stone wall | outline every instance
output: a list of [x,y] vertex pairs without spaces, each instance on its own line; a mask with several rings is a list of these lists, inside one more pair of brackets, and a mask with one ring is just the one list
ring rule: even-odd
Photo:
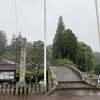
[[56,87],[58,86],[57,77],[56,73],[55,73],[51,70],[49,70],[49,74],[50,78],[49,81],[50,79],[51,88]]

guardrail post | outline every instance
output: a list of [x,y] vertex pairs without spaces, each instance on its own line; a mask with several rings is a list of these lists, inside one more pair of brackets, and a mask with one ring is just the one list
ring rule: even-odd
[[7,94],[10,94],[10,85],[8,85],[7,88],[6,92],[7,90]]
[[28,85],[28,94],[32,93],[31,92],[31,85]]
[[32,88],[32,94],[36,93],[35,92],[35,85],[33,85]]
[[20,86],[20,94],[22,94],[22,90],[23,86]]
[[0,85],[0,95],[2,92],[2,85]]
[[36,88],[36,93],[39,93],[39,85],[37,85]]
[[2,89],[3,94],[6,94],[6,86],[4,85]]
[[24,89],[24,94],[28,93],[27,92],[27,86],[25,84]]
[[14,94],[14,85],[12,85],[11,88],[11,94]]
[[48,89],[50,92],[51,88],[51,82],[49,82],[49,87]]
[[17,84],[16,87],[15,94],[18,94],[19,88],[19,86]]
[[44,84],[42,82],[40,85],[40,93],[43,93],[44,89]]

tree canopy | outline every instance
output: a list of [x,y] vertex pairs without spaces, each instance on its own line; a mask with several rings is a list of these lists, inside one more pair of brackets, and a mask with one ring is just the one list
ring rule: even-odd
[[53,40],[52,54],[54,59],[58,59],[62,57],[61,52],[62,54],[63,45],[62,40],[63,42],[63,36],[65,32],[65,25],[64,25],[62,16],[59,17],[58,25],[55,36]]
[[77,39],[74,33],[69,29],[67,29],[64,34],[64,38],[62,42],[63,42],[63,53],[62,54],[63,58],[66,58],[74,62],[75,64],[77,61],[78,45],[77,40]]
[[52,53],[53,57],[55,60],[60,59],[66,58],[73,61],[74,63],[78,62],[76,61],[77,59],[78,46],[77,39],[74,33],[69,29],[67,29],[66,31],[65,26],[63,22],[62,16],[60,16],[59,19],[57,29],[53,42]]
[[[10,44],[6,46],[6,52],[8,52],[15,56],[15,59],[12,59],[16,61],[14,62],[20,62],[21,48],[21,43],[22,37],[20,33],[16,36],[14,33],[12,36],[11,43]],[[10,60],[10,59],[9,58],[9,60]]]
[[4,52],[6,53],[2,55],[2,59],[3,58],[13,61],[15,60],[15,56],[8,52]]
[[[78,42],[78,61],[77,59],[78,63],[77,61],[78,69],[82,71],[82,72],[86,72],[86,59],[87,61],[87,65],[88,71],[91,71],[92,67],[93,69],[94,63],[94,57],[93,52],[90,46],[87,45],[83,42]],[[86,52],[85,50],[86,48]],[[86,54],[86,55],[85,56],[85,54]]]
[[7,44],[6,32],[5,34],[5,32],[0,30],[0,56],[2,56],[5,52],[5,48]]
[[44,46],[43,42],[39,40],[40,41],[34,41],[32,47],[29,51],[26,52],[28,52],[27,55],[27,61],[29,62],[33,61],[34,58],[42,58],[43,60],[44,50]]
[[100,52],[94,52],[94,63],[96,64],[100,63]]
[[98,75],[100,74],[100,63],[98,63],[94,68],[94,72]]

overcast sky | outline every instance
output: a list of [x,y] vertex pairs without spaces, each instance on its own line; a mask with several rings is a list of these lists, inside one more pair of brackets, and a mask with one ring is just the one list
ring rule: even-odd
[[[95,0],[46,0],[47,2],[47,41],[47,45],[51,44],[53,43],[53,39],[56,32],[57,27],[58,19],[60,15],[63,17],[63,21],[66,27],[66,29],[71,29],[76,36],[78,37],[78,41],[83,41],[93,49],[93,51],[100,51],[99,46],[98,33],[97,28],[97,24],[95,8]],[[0,30],[2,30],[5,32],[8,39],[8,41],[10,41],[12,37],[12,33],[13,34],[18,34],[19,31],[23,37],[26,37],[28,42],[32,42],[35,41],[40,40],[44,41],[44,0],[16,0],[17,2],[17,21],[18,29],[17,27],[18,32],[16,33],[16,26],[15,7],[15,0],[0,0]],[[98,0],[99,11],[100,13],[100,0]]]

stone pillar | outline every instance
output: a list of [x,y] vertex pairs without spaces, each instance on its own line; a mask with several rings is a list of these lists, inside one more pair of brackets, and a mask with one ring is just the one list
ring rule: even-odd
[[7,94],[10,94],[10,85],[8,85],[7,88]]
[[31,94],[31,85],[29,85],[28,88],[28,94]]
[[26,84],[25,79],[25,74],[26,60],[26,38],[22,38],[21,47],[21,53],[20,66],[20,82],[19,80],[18,85],[23,86],[27,85]]
[[2,85],[0,85],[0,94],[2,94]]

